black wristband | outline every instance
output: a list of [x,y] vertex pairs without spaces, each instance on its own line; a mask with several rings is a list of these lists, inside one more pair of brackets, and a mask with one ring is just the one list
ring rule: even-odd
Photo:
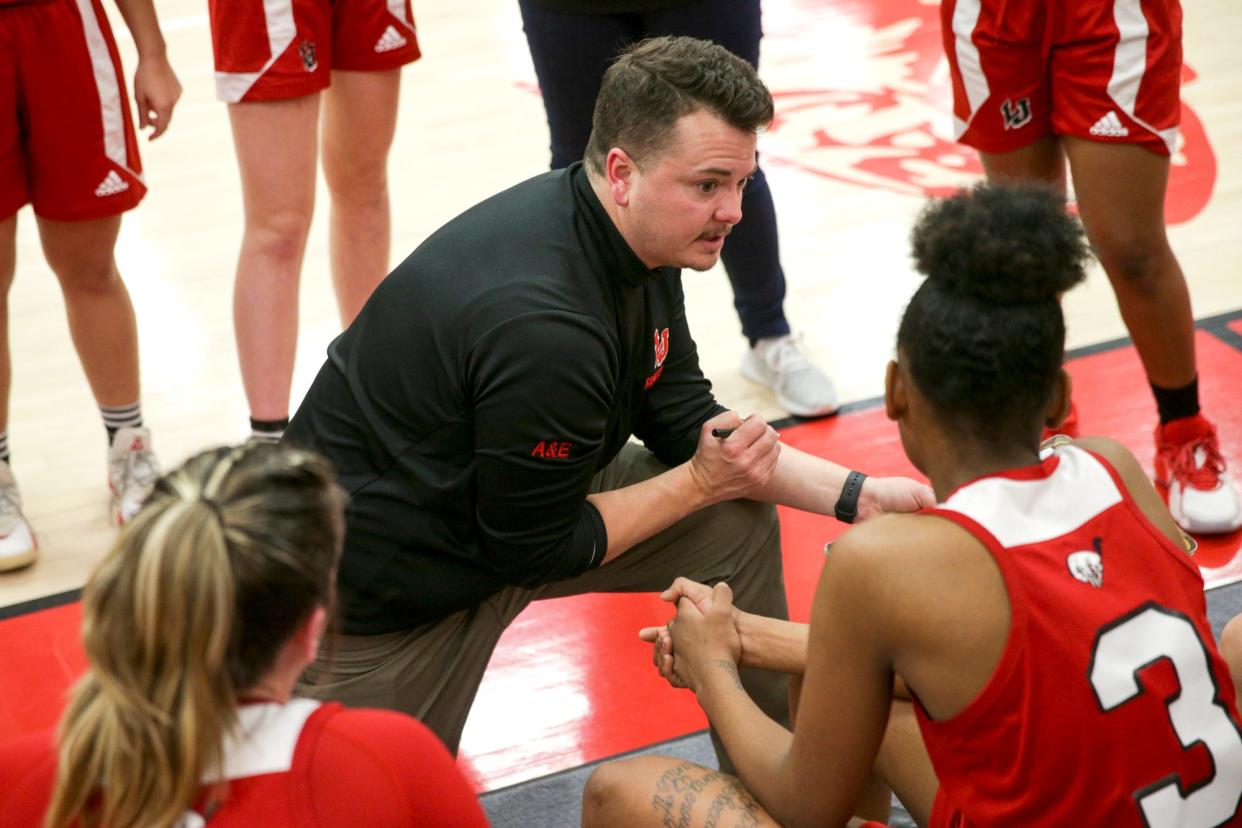
[[857,517],[857,505],[863,482],[867,476],[859,471],[850,471],[847,477],[838,500],[835,506],[835,517],[840,521],[851,525]]

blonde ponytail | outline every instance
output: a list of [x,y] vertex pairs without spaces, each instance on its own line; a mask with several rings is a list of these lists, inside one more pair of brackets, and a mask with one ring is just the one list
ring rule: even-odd
[[[83,592],[83,638],[90,669],[76,687],[61,722],[58,778],[46,819],[46,828],[66,828],[73,823],[111,828],[162,828],[176,824],[200,794],[202,778],[221,767],[223,738],[236,724],[237,694],[258,681],[283,643],[316,604],[328,604],[339,546],[341,497],[326,462],[307,454],[269,447],[204,452],[161,481],[147,506],[126,528]],[[247,622],[268,623],[268,630],[254,629]],[[271,606],[254,607],[260,593]]]

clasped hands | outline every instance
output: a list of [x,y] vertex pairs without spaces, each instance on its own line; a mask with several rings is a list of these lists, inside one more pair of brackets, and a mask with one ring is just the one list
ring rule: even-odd
[[653,662],[660,674],[674,687],[690,689],[697,692],[707,671],[728,664],[736,668],[742,657],[742,644],[738,625],[739,611],[733,606],[731,589],[724,581],[712,587],[683,578],[677,578],[671,586],[660,595],[661,599],[677,605],[677,613],[666,625],[643,628],[639,632],[639,638],[653,644]]

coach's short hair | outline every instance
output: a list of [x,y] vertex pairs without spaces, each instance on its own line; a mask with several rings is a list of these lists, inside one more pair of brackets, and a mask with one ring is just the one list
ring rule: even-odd
[[663,149],[669,142],[676,122],[683,116],[705,108],[735,128],[745,132],[758,132],[772,122],[774,110],[771,96],[751,64],[711,41],[685,37],[661,37],[644,40],[624,50],[606,72],[594,108],[592,133],[585,154],[586,163],[595,174],[602,174],[608,152],[615,146],[625,150],[637,163]]

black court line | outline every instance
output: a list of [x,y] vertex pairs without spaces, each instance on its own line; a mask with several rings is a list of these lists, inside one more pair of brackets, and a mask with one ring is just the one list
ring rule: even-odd
[[1229,327],[1229,323],[1242,319],[1242,310],[1230,312],[1207,318],[1196,323],[1196,327],[1211,334],[1221,341],[1237,350],[1242,351],[1242,335]]
[[81,589],[75,589],[64,592],[45,596],[0,608],[0,620],[11,618],[72,603],[80,599],[81,595]]
[[[1195,327],[1210,334],[1236,350],[1242,353],[1242,336],[1227,325],[1231,322],[1242,319],[1242,309],[1236,310],[1197,320]],[[883,395],[845,403],[835,413],[819,418],[805,418],[790,416],[773,421],[771,425],[778,430],[808,423],[817,422],[847,414],[868,410],[881,406],[884,400]],[[1066,361],[1111,351],[1132,345],[1132,339],[1127,336],[1084,346],[1066,351]]]
[[[1228,327],[1228,323],[1242,319],[1242,308],[1196,321],[1196,328],[1204,331],[1242,353],[1242,335]],[[30,613],[71,603],[81,598],[81,589],[76,589],[0,608],[0,621]],[[845,403],[835,413],[824,418],[803,418],[791,416],[772,421],[771,425],[778,430],[875,408],[883,404],[883,395]],[[1132,345],[1130,337],[1122,337],[1069,350],[1066,355],[1067,360],[1084,357]]]

